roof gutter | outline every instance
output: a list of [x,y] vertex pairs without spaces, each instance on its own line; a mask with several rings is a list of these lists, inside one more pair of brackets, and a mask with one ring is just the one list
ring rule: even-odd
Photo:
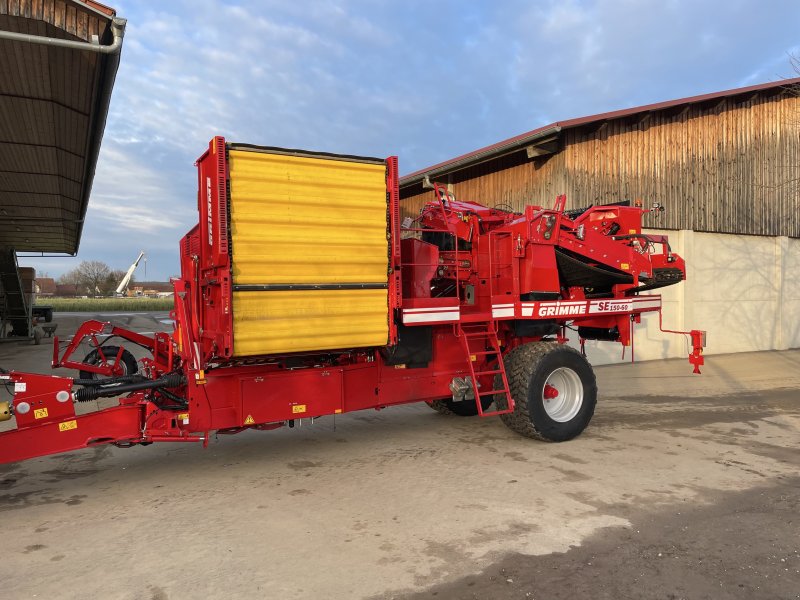
[[0,30],[0,40],[18,41],[82,51],[94,52],[104,56],[99,65],[99,92],[91,112],[93,118],[89,126],[86,150],[86,167],[81,196],[82,206],[73,252],[64,254],[73,256],[77,255],[81,238],[88,205],[88,200],[97,163],[100,146],[107,117],[114,83],[120,62],[123,39],[127,21],[125,18],[113,17],[111,23],[112,43],[105,45],[100,45],[98,36],[93,36],[92,42],[85,42],[25,34]]
[[96,103],[92,112],[94,118],[90,124],[87,142],[86,158],[87,162],[82,192],[82,206],[73,255],[77,255],[81,240],[100,149],[110,105],[111,97],[116,77],[121,60],[121,47],[127,20],[115,16],[112,21],[112,27],[113,41],[111,45],[102,47],[109,48],[116,47],[116,52],[103,52],[108,56],[102,61],[101,70],[100,93],[96,98]]
[[0,40],[6,40],[40,44],[48,46],[69,48],[77,50],[94,52],[102,54],[117,54],[121,51],[123,37],[126,24],[126,19],[114,17],[111,23],[111,31],[113,36],[112,43],[108,45],[100,45],[98,36],[92,36],[92,42],[76,41],[0,30]]
[[526,147],[532,143],[559,134],[563,127],[557,125],[553,125],[521,138],[510,140],[505,145],[495,146],[484,149],[447,163],[439,167],[424,171],[420,171],[400,178],[399,185],[403,187],[420,182],[428,178],[434,178],[441,175],[447,174],[494,159]]

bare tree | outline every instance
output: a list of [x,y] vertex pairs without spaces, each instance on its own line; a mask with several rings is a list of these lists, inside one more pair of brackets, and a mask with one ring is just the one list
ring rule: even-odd
[[76,268],[61,276],[59,279],[59,284],[71,284],[76,286],[79,293],[90,295],[109,295],[116,287],[116,283],[115,274],[106,263],[94,260],[92,261],[82,261]]
[[105,292],[100,287],[105,288],[109,278],[111,271],[108,265],[101,261],[82,261],[77,269],[80,275],[82,283],[86,287],[89,294],[102,294]]
[[62,275],[58,278],[57,283],[61,285],[78,285],[80,278],[77,269],[74,269]]

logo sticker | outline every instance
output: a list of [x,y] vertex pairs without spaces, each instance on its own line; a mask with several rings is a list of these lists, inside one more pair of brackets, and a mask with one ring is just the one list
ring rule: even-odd
[[567,316],[582,315],[586,314],[586,303],[561,305],[557,304],[555,306],[551,305],[549,306],[541,305],[538,311],[538,315],[541,317],[552,316]]
[[207,220],[208,240],[208,244],[213,246],[213,235],[212,212],[212,193],[211,178],[207,177],[206,185],[207,201]]

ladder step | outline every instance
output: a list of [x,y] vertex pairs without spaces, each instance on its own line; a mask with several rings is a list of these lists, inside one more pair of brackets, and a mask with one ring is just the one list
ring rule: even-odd
[[483,392],[479,392],[478,395],[481,396],[501,394],[508,394],[508,389],[506,388],[507,389],[488,390]]
[[[486,344],[482,349],[479,345],[477,349],[476,347],[474,352],[470,352],[470,354],[475,354],[475,352],[488,352],[494,355],[497,351],[493,348],[491,344]],[[490,349],[487,349],[487,345]],[[468,349],[472,350],[472,347]]]
[[[498,335],[493,321],[480,322],[476,320],[467,326],[459,323],[457,333],[461,337],[462,347],[466,353],[470,371],[473,383],[480,377],[498,375],[502,375],[504,388],[481,391],[473,387],[479,416],[491,416],[509,413],[514,410],[514,403],[506,377]],[[500,406],[495,411],[484,411],[480,400],[485,397],[498,395],[504,397],[494,402]],[[489,367],[482,366],[489,369],[484,371],[475,370],[475,362],[478,356],[491,357],[487,360],[496,359],[496,364]],[[483,347],[479,350],[472,350],[473,346],[483,343]],[[477,344],[473,341],[471,345],[471,340],[478,340]]]
[[487,412],[482,412],[481,415],[483,417],[490,417],[497,416],[510,413],[513,412],[513,409],[503,408],[505,409],[495,411]]
[[493,336],[465,336],[464,339],[465,343],[470,344],[470,343],[474,344],[483,342],[490,345],[493,339]]

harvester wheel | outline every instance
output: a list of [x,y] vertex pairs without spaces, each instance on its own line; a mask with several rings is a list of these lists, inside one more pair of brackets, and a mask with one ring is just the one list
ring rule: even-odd
[[511,351],[505,359],[506,370],[511,393],[515,401],[515,411],[500,416],[503,421],[510,429],[524,436],[552,442],[566,441],[577,437],[588,425],[593,415],[597,398],[596,380],[591,365],[579,352],[568,346],[551,342],[536,342],[523,345]]
[[[124,348],[120,358],[122,371],[122,375],[132,375],[138,372],[138,365],[136,360],[132,353]],[[119,351],[119,347],[111,346],[102,346],[103,354],[111,363],[115,360]],[[101,362],[101,356],[96,348],[87,354],[83,362],[93,365],[97,364]],[[86,371],[80,371],[80,379],[105,379],[105,376]]]

